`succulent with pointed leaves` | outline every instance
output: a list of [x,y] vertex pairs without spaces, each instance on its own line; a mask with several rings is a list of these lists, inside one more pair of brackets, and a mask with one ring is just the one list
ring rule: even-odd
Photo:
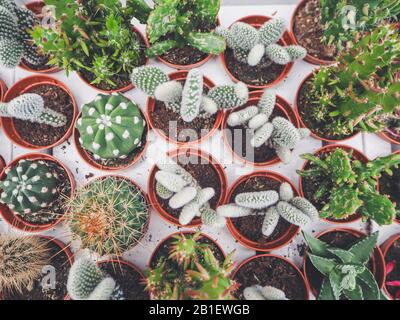
[[287,300],[285,292],[277,288],[270,286],[265,286],[263,287],[259,285],[253,285],[255,286],[248,287],[244,289],[243,294],[245,299],[248,300]]

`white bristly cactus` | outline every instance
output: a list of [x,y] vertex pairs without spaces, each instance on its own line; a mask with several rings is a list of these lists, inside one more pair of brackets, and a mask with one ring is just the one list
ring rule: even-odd
[[182,118],[185,122],[192,122],[199,114],[202,101],[203,93],[203,76],[201,72],[197,69],[192,69],[188,74],[182,94],[182,98],[181,107],[180,113]]
[[262,44],[258,44],[252,48],[248,54],[247,61],[247,63],[251,66],[257,66],[265,55],[265,46]]
[[183,180],[179,175],[165,171],[158,171],[155,175],[155,177],[156,181],[163,185],[164,187],[173,192],[176,193],[182,190],[187,184],[188,183]]
[[244,289],[243,294],[245,299],[248,300],[288,300],[285,293],[281,290],[271,286],[265,286],[263,287],[259,285],[253,285],[255,286],[248,287]]
[[265,53],[268,58],[275,63],[281,65],[285,65],[291,62],[291,58],[289,54],[285,48],[277,44],[271,44],[266,48]]
[[292,205],[284,201],[280,201],[276,206],[279,213],[281,217],[292,224],[296,225],[297,226],[303,227],[308,224],[311,220],[310,217]]
[[300,210],[304,213],[309,216],[312,221],[317,221],[319,218],[319,213],[318,211],[311,202],[304,198],[300,197],[296,197],[290,200],[290,204]]
[[272,124],[268,122],[265,124],[254,133],[254,136],[250,141],[251,146],[255,148],[259,148],[269,140],[273,132],[274,128]]
[[134,85],[139,89],[151,97],[155,99],[155,93],[158,86],[165,83],[169,81],[169,77],[164,71],[157,67],[153,66],[143,66],[133,69],[131,76],[131,80]]
[[272,19],[267,22],[259,29],[259,33],[260,41],[264,46],[268,47],[269,45],[277,43],[282,36],[285,29],[285,20],[279,17]]
[[234,46],[248,51],[252,49],[259,41],[259,33],[257,29],[246,23],[241,22],[237,22],[231,26],[230,31],[230,36],[232,37]]
[[273,206],[268,209],[265,213],[265,217],[263,221],[262,228],[262,234],[267,237],[271,236],[275,230],[280,218],[280,215],[276,207],[277,206]]
[[179,101],[182,96],[182,90],[183,92],[182,84],[176,81],[168,81],[157,86],[157,87],[154,92],[154,96],[156,100],[162,101],[169,104],[171,103],[175,103],[179,102]]
[[273,205],[279,201],[279,196],[276,191],[270,190],[271,191],[249,192],[238,194],[235,198],[235,203],[240,206],[248,208],[253,209],[259,210],[267,208]]
[[249,95],[248,87],[242,82],[239,82],[234,85],[227,85],[219,86],[212,88],[209,92],[207,96],[213,100],[217,104],[219,108],[224,109],[229,109],[234,108],[240,106],[244,104],[248,101]]
[[248,216],[252,214],[253,210],[249,208],[244,207],[234,204],[226,204],[228,205],[223,205],[218,207],[217,210],[217,214],[223,217],[232,218],[238,218]]
[[160,183],[158,182],[156,182],[156,192],[159,197],[166,200],[171,198],[174,194],[173,192],[169,190]]
[[207,206],[203,206],[200,210],[202,223],[207,226],[215,228],[221,228],[225,226],[226,224],[226,219],[223,217],[217,214],[216,211]]
[[274,110],[276,103],[276,94],[273,90],[266,89],[263,94],[258,104],[259,109],[261,114],[262,113],[264,114],[268,117],[268,121],[271,116]]
[[293,45],[291,46],[286,47],[286,49],[292,61],[295,60],[301,60],[305,58],[307,54],[307,50],[301,46]]
[[228,125],[233,127],[236,126],[243,124],[247,122],[257,115],[259,111],[257,106],[249,106],[239,111],[231,113],[228,118],[227,121]]
[[218,112],[218,106],[216,102],[212,99],[204,95],[202,99],[201,108],[203,110],[207,113],[211,115],[212,115]]
[[292,188],[290,184],[286,182],[285,182],[281,184],[279,191],[280,200],[288,202],[293,199],[294,195],[293,189]]
[[171,197],[169,201],[169,206],[173,209],[177,209],[181,208],[190,202],[196,197],[197,193],[197,189],[194,187],[186,187]]
[[268,116],[262,113],[256,115],[251,119],[250,119],[248,123],[248,127],[251,129],[256,130],[263,126],[264,125],[268,122]]

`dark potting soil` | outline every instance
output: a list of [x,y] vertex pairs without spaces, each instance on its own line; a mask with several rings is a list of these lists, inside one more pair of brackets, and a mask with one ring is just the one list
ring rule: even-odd
[[[197,181],[201,188],[205,188],[212,187],[215,191],[215,195],[209,202],[211,208],[216,209],[222,190],[221,182],[218,173],[212,164],[207,163],[207,164],[204,163],[204,159],[196,156],[185,157],[185,159],[183,164],[178,156],[177,163],[192,175],[195,180]],[[169,205],[169,199],[163,199],[156,194],[157,200],[161,207],[168,213],[172,216],[178,219],[180,215],[182,208],[176,209],[172,209]],[[198,223],[200,218],[195,218],[191,223]]]
[[324,27],[321,22],[321,9],[319,0],[307,0],[304,5],[297,10],[294,20],[294,34],[299,44],[307,49],[308,54],[316,58],[329,61],[334,61],[337,53],[337,49],[334,45],[328,46],[323,43],[323,39]]
[[234,294],[237,299],[244,300],[243,293],[244,289],[253,285],[268,286],[274,287],[283,291],[289,300],[305,300],[307,296],[307,290],[304,284],[304,282],[299,272],[288,263],[281,259],[268,256],[262,256],[254,259],[244,265],[239,269],[234,278],[240,285],[239,289]]
[[[280,238],[288,229],[292,225],[284,219],[280,218],[277,226],[271,236],[267,237],[262,234],[262,226],[265,215],[252,215],[239,218],[232,218],[232,223],[241,235],[254,242],[261,244],[265,244]],[[248,179],[237,186],[229,200],[229,203],[234,203],[235,198],[238,194],[246,192],[255,192],[273,190],[278,191],[281,184],[280,182],[266,177],[256,176]]]
[[400,168],[398,168],[393,170],[393,175],[391,176],[385,172],[382,175],[379,182],[380,192],[389,196],[392,201],[396,203],[397,214],[397,218],[400,218]]
[[[387,264],[391,262],[394,262],[394,269],[388,274],[387,275],[386,282],[395,281],[399,281],[400,279],[400,240],[396,240],[388,250],[388,251],[385,257],[385,264]],[[387,286],[386,287],[390,294],[394,297],[396,296],[396,293],[400,291],[400,287]]]
[[235,78],[249,85],[258,86],[263,86],[268,84],[272,82],[278,78],[282,73],[286,66],[273,63],[267,59],[263,59],[258,66],[251,66],[246,63],[241,62],[235,59],[234,54],[232,49],[227,48],[225,52],[225,62],[228,69]]
[[52,173],[56,173],[58,176],[57,180],[58,182],[57,187],[57,191],[56,195],[55,200],[49,207],[41,209],[41,210],[33,214],[26,214],[22,213],[18,215],[21,219],[29,223],[37,225],[41,225],[50,224],[61,217],[65,212],[64,207],[64,203],[67,197],[71,197],[71,185],[68,174],[62,167],[58,166],[55,162],[42,160],[47,163]]
[[[50,262],[49,265],[54,267],[55,269],[56,284],[55,289],[42,287],[42,282],[47,274],[46,273],[33,282],[32,288],[24,288],[21,293],[4,293],[4,299],[7,300],[64,300],[67,294],[67,281],[70,267],[71,267],[68,257],[56,243],[49,241],[48,246],[49,250],[48,254],[50,258]],[[47,284],[46,280],[45,284]]]
[[38,85],[25,93],[32,93],[40,95],[43,98],[45,107],[65,115],[67,119],[67,123],[61,127],[55,127],[45,124],[40,124],[28,121],[17,119],[13,119],[16,131],[23,140],[34,146],[49,146],[60,140],[66,133],[71,125],[73,119],[74,113],[73,101],[68,93],[59,87],[54,85],[45,84],[43,85]]
[[[242,125],[231,127],[227,124],[227,130],[229,130],[228,141],[233,151],[237,154],[242,158],[250,162],[259,163],[264,163],[273,160],[277,156],[274,148],[268,144],[264,144],[258,148],[253,148],[250,143],[254,133],[254,130],[249,130],[246,126]],[[288,119],[285,113],[279,108],[275,107],[275,108],[272,114],[271,119],[279,116]],[[237,109],[237,111],[244,109],[244,106]]]
[[44,71],[53,68],[53,66],[48,65],[49,59],[47,56],[44,56],[40,64],[35,65],[35,64],[30,63],[23,58],[22,59],[22,63],[29,68],[33,70],[40,71]]
[[113,279],[122,291],[125,300],[149,300],[150,298],[145,288],[144,280],[141,274],[124,264],[121,264],[117,262],[107,262],[100,264],[100,269]]

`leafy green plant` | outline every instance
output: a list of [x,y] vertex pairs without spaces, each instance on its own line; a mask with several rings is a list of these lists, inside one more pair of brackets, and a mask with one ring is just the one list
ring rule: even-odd
[[395,204],[385,195],[381,195],[376,188],[378,179],[384,171],[390,175],[394,174],[392,169],[400,166],[400,154],[394,154],[384,157],[380,157],[366,163],[360,161],[353,158],[352,151],[348,152],[340,148],[336,148],[335,150],[319,157],[311,154],[303,154],[302,158],[310,162],[309,167],[303,171],[297,170],[298,174],[310,182],[318,185],[318,188],[310,201],[321,206],[320,215],[323,218],[345,219],[349,216],[357,212],[361,213],[362,217],[366,219],[370,218],[376,221],[380,225],[391,224],[396,212]]
[[217,259],[211,245],[200,241],[202,237],[199,231],[193,235],[178,234],[173,236],[173,240],[169,246],[169,257],[163,257],[158,261],[156,266],[147,271],[147,288],[151,294],[153,299],[160,300],[189,300],[193,299],[210,300],[233,300],[232,292],[237,289],[237,284],[229,278],[233,268],[233,264],[230,254],[223,263]]
[[378,232],[364,238],[352,245],[350,249],[346,250],[332,246],[303,232],[303,235],[309,247],[309,251],[307,255],[312,264],[323,276],[323,282],[318,296],[318,300],[339,300],[343,296],[350,300],[385,300],[384,295],[380,292],[379,287],[374,276],[368,268],[371,255],[376,245],[378,237]]

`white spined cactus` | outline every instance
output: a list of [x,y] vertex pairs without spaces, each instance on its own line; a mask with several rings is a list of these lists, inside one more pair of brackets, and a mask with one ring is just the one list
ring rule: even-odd
[[268,58],[275,63],[281,65],[285,65],[291,62],[291,58],[289,54],[285,48],[277,44],[271,44],[266,48],[265,53]]
[[262,234],[267,237],[271,236],[275,230],[278,224],[280,217],[280,215],[276,207],[277,206],[273,206],[268,209],[265,213],[265,215],[262,226]]
[[264,45],[262,44],[257,44],[252,48],[248,54],[247,61],[248,65],[252,66],[256,66],[260,63],[264,56],[266,50]]
[[249,128],[255,130],[257,130],[268,122],[268,116],[262,113],[259,113],[249,120],[248,125]]
[[286,21],[280,17],[277,17],[266,22],[259,30],[259,35],[261,43],[266,47],[272,44],[273,44],[277,43],[284,33]]
[[180,111],[182,119],[186,122],[192,122],[199,114],[202,101],[203,93],[203,74],[197,69],[192,69],[188,74],[182,94],[181,110]]
[[290,57],[292,61],[296,60],[300,60],[304,59],[307,55],[307,50],[303,47],[295,45],[290,46],[286,47],[286,50]]
[[212,99],[205,95],[204,94],[202,99],[201,106],[201,110],[203,110],[207,113],[211,115],[212,115],[218,112],[218,106],[216,102]]
[[177,81],[168,81],[157,86],[155,90],[154,95],[155,99],[163,102],[168,103],[168,107],[170,103],[175,103],[179,102],[180,98],[182,97],[182,93],[183,89],[181,83]]
[[271,116],[274,110],[276,103],[276,94],[273,90],[266,89],[263,94],[259,101],[258,105],[260,112],[261,113],[265,114],[268,118],[268,120]]
[[269,140],[273,132],[274,128],[272,124],[268,122],[267,122],[260,128],[255,132],[253,137],[250,141],[251,146],[255,148],[259,148]]
[[280,201],[277,205],[276,207],[281,217],[292,224],[302,227],[306,226],[310,221],[311,223],[311,218],[306,214],[292,205],[284,201]]
[[197,189],[194,187],[190,187],[190,186],[184,188],[180,191],[172,196],[169,201],[169,206],[173,209],[177,209],[181,208],[190,202],[195,198],[197,194]]
[[187,184],[179,175],[165,171],[158,171],[155,175],[155,177],[156,181],[163,185],[164,187],[173,192],[176,193],[182,190]]
[[302,197],[296,197],[290,200],[290,204],[297,208],[310,217],[311,221],[317,221],[319,218],[319,213],[318,211],[312,203],[306,199]]
[[230,36],[232,37],[234,46],[248,51],[252,49],[259,41],[259,33],[257,29],[246,23],[241,22],[237,22],[231,26],[230,31]]
[[241,125],[247,122],[257,115],[259,111],[257,106],[249,106],[239,111],[231,113],[228,118],[227,120],[227,124],[232,127],[236,126]]
[[267,208],[273,205],[279,201],[279,196],[277,192],[273,190],[268,190],[270,191],[249,192],[238,194],[235,198],[235,203],[240,206],[247,208],[259,210]]
[[217,214],[223,217],[232,218],[238,218],[248,216],[252,214],[253,210],[249,208],[244,207],[234,204],[228,204],[220,206],[216,209],[217,213]]
[[163,70],[158,67],[152,66],[141,66],[133,69],[131,76],[131,80],[134,85],[139,89],[151,97],[155,99],[155,94],[157,87],[169,81],[169,77]]
[[290,184],[286,182],[282,183],[279,189],[279,196],[281,200],[288,202],[293,199],[294,195],[294,194],[293,190]]
[[173,192],[169,190],[160,183],[158,182],[156,182],[156,192],[158,196],[165,200],[170,199],[174,194]]
[[259,285],[253,285],[255,286],[248,287],[244,289],[243,294],[245,299],[248,300],[288,300],[285,293],[281,290],[277,288],[270,286],[265,286],[263,287]]
[[217,104],[220,109],[229,109],[234,108],[240,106],[244,104],[248,101],[249,95],[248,87],[242,82],[239,82],[233,85],[226,85],[213,87],[209,92],[207,96],[211,99]]
[[207,226],[215,228],[221,228],[225,226],[226,224],[226,219],[223,217],[217,214],[217,212],[211,208],[207,206],[203,206],[200,210],[202,223]]

